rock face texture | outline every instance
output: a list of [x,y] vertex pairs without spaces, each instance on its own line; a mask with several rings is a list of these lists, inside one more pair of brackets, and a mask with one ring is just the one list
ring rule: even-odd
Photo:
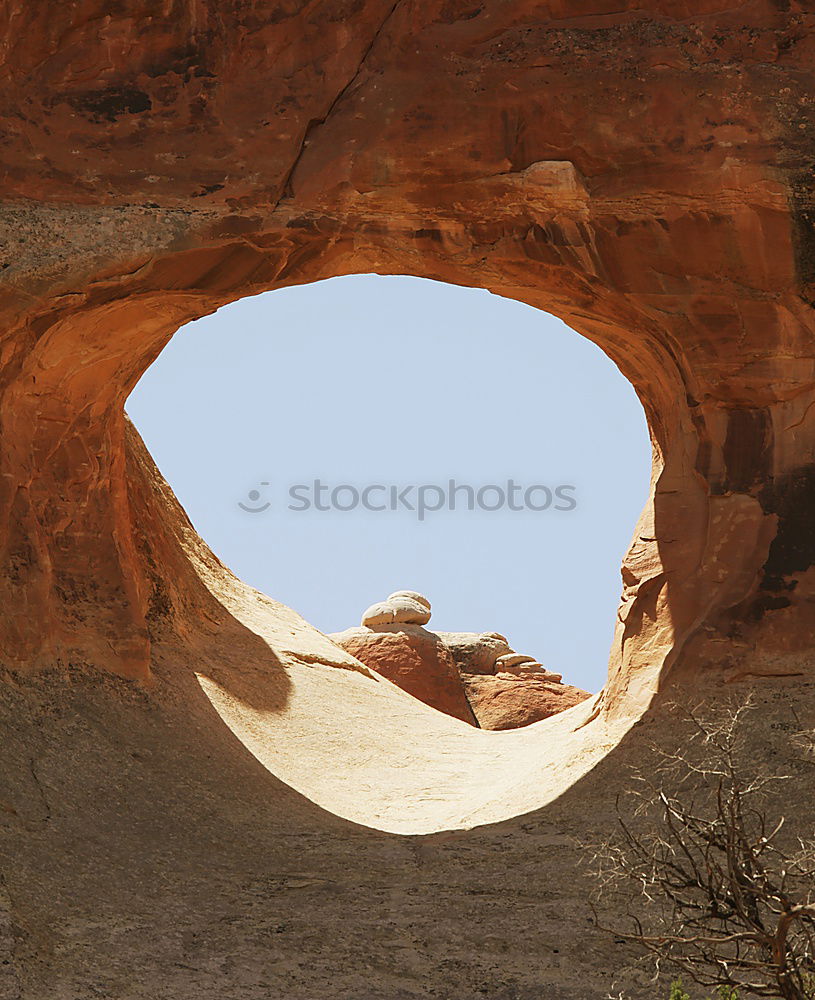
[[506,730],[524,727],[566,710],[590,698],[590,693],[562,683],[562,675],[547,670],[531,656],[512,651],[506,638],[498,633],[441,633],[436,633],[450,651],[457,666],[469,705],[481,729]]
[[[347,803],[373,798],[369,813],[341,819],[306,787],[267,770],[219,720],[184,660],[161,658],[152,695],[99,671],[75,672],[69,685],[31,677],[0,685],[0,729],[3,734],[0,915],[0,996],[30,1000],[271,1000],[424,1000],[435,995],[450,1000],[594,1000],[608,995],[612,982],[632,1000],[669,996],[669,982],[651,983],[636,966],[637,952],[592,925],[586,903],[594,887],[584,845],[602,842],[615,824],[621,775],[653,761],[653,740],[675,747],[692,734],[656,711],[544,806],[534,793],[583,757],[578,739],[600,720],[572,735],[550,731],[564,715],[512,733],[487,733],[415,706],[411,739],[393,738],[405,720],[398,707],[417,705],[390,685],[373,683],[357,672],[304,665],[283,671],[233,630],[229,636],[241,656],[221,666],[220,683],[230,690],[255,652],[258,677],[253,689],[243,680],[235,706],[263,698],[271,736],[293,720],[278,699],[271,705],[269,680],[294,686],[293,712],[307,683],[324,682],[311,736],[298,731],[289,758],[315,781],[345,780]],[[791,677],[765,684],[758,723],[750,726],[750,752],[791,774],[773,808],[793,822],[792,802],[807,810],[794,832],[811,837],[812,771],[791,766],[802,752],[788,741],[790,728],[815,725],[813,682]],[[445,805],[459,803],[451,818],[434,829],[378,821],[381,811]],[[512,788],[524,793],[504,815],[489,812],[490,803]],[[553,743],[564,746],[563,763],[554,768],[545,748]],[[694,695],[709,704],[717,685],[695,685]],[[473,826],[472,811],[487,805],[486,824]],[[344,701],[347,686],[360,693],[356,705]],[[391,776],[379,803],[374,793],[383,777]]]
[[476,722],[467,700],[461,678],[449,650],[435,634],[416,624],[380,624],[371,629],[364,627],[350,629],[334,634],[329,637],[351,655],[419,700],[437,710],[471,724]]
[[492,730],[505,730],[521,728],[550,717],[575,706],[589,698],[589,693],[561,682],[530,676],[524,677],[501,673],[495,676],[472,675],[462,674],[462,680],[469,704],[481,728]]
[[[815,623],[815,15],[809,0],[322,0],[304,4],[238,0],[9,0],[0,6],[0,160],[0,659],[3,766],[0,770],[0,944],[11,996],[240,1000],[386,997],[391,1000],[607,996],[613,984],[636,1000],[655,996],[631,971],[635,956],[586,922],[587,871],[576,845],[608,832],[621,776],[655,738],[683,740],[655,711],[627,730],[661,688],[711,700],[727,680],[762,688],[754,759],[785,761],[787,731],[813,722]],[[484,733],[417,706],[291,612],[236,582],[197,537],[123,413],[128,392],[180,325],[248,294],[349,272],[405,273],[481,287],[552,312],[604,349],[636,387],[647,413],[655,451],[651,494],[626,555],[607,688],[584,707],[513,733]],[[811,803],[811,772],[795,770],[789,802]]]
[[442,640],[449,650],[460,672],[474,674],[494,674],[495,664],[500,656],[511,653],[508,640],[498,633],[464,633],[436,632],[437,636]]
[[129,390],[179,325],[249,293],[351,272],[409,273],[491,289],[553,312],[604,348],[637,388],[646,409],[654,441],[653,490],[623,565],[623,590],[602,712],[646,702],[665,670],[679,665],[729,676],[808,673],[813,645],[815,418],[813,174],[815,159],[813,12],[804,0],[614,0],[359,2],[324,0],[302,8],[227,0],[141,0],[122,9],[94,0],[73,4],[10,0],[0,12],[4,189],[0,283],[0,659],[15,670],[83,664],[148,681],[157,641],[191,632],[203,594],[195,562],[174,547],[173,510],[151,481],[122,409]]

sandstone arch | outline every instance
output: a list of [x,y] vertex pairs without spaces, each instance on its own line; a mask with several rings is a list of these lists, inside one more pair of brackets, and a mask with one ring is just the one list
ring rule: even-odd
[[[0,991],[15,996],[217,997],[362,1000],[374,990],[389,1000],[605,996],[632,956],[586,923],[584,843],[611,823],[620,770],[643,755],[649,733],[682,738],[658,704],[631,728],[660,682],[707,696],[738,675],[770,675],[752,745],[757,761],[782,751],[793,705],[812,726],[815,390],[813,335],[813,15],[806,0],[280,0],[84,0],[70,4],[12,0],[0,6],[0,142],[4,197],[0,205],[0,642],[3,766],[0,770]],[[401,272],[486,287],[551,311],[604,347],[634,384],[646,407],[655,446],[653,494],[622,570],[625,590],[606,689],[594,712],[508,734],[480,732],[428,710],[370,678],[297,616],[235,582],[194,535],[121,411],[128,390],[179,325],[238,297],[281,285],[360,271]],[[338,746],[342,773],[298,795],[304,767],[318,784]],[[800,810],[812,799],[808,770],[784,790]],[[280,774],[274,753],[286,738],[296,747]],[[390,767],[386,796],[373,789],[378,765]],[[632,982],[630,996],[653,1000],[653,985]]]
[[289,283],[360,271],[406,273],[484,287],[552,311],[604,348],[631,380],[645,404],[655,445],[653,494],[623,568],[624,592],[604,704],[646,699],[661,673],[683,658],[693,672],[710,665],[727,673],[803,673],[812,644],[813,538],[815,399],[811,291],[811,16],[793,4],[658,3],[550,2],[518,8],[460,3],[321,3],[303,8],[167,2],[124,11],[94,1],[56,11],[47,4],[8,5],[5,12],[4,102],[6,183],[3,312],[0,647],[5,665],[21,669],[87,663],[131,678],[149,678],[151,648],[165,633],[187,634],[199,609],[200,573],[171,538],[176,520],[122,416],[128,389],[179,325],[238,297]]

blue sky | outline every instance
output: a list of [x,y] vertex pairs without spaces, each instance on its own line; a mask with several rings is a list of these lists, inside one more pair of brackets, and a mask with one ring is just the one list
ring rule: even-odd
[[[489,293],[416,278],[360,275],[289,288],[242,300],[180,329],[132,393],[125,407],[198,530],[223,561],[248,583],[293,607],[324,632],[357,625],[363,609],[397,589],[419,589],[433,602],[431,629],[502,632],[516,650],[534,655],[570,682],[594,691],[603,685],[620,586],[620,563],[647,495],[651,456],[644,414],[631,386],[598,348],[545,312]],[[515,483],[514,506],[524,506],[524,491],[533,486],[571,486],[575,509],[555,496],[547,510],[496,510],[466,509],[469,493],[460,490],[457,510],[428,511],[419,521],[417,487],[424,484],[427,503],[438,506],[451,480],[474,489]],[[392,506],[391,486],[397,487],[396,510],[336,509],[331,502],[332,489],[338,506],[349,507],[367,485],[382,487],[367,494],[369,507]],[[493,488],[480,494],[485,506],[495,506],[501,497]],[[539,488],[528,495],[534,507],[546,504],[547,493]],[[320,511],[313,506],[315,479],[323,485]]]

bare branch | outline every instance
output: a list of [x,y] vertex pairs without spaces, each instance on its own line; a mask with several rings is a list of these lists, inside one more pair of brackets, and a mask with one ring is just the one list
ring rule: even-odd
[[[636,944],[654,959],[657,970],[666,962],[706,988],[723,987],[754,996],[792,1000],[815,1000],[815,844],[801,839],[784,844],[785,817],[768,815],[770,793],[791,775],[753,772],[754,767],[741,765],[744,752],[743,728],[755,706],[750,698],[711,720],[698,708],[686,714],[691,736],[678,748],[653,747],[656,763],[647,773],[634,772],[629,796],[617,800],[619,835],[595,852],[597,890],[592,905],[597,927]],[[598,914],[598,901],[632,892],[642,901],[628,928],[605,926]],[[792,738],[796,746],[815,751],[815,734],[799,733]]]

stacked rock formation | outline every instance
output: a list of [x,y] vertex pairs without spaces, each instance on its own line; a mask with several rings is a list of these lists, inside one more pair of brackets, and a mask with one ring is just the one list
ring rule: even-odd
[[485,729],[501,730],[525,726],[571,707],[590,697],[587,692],[562,683],[562,675],[548,671],[534,657],[514,651],[505,637],[498,633],[466,633],[434,632],[424,628],[431,618],[431,605],[427,598],[415,591],[398,591],[364,611],[361,625],[329,637],[363,663],[433,708]]
[[423,625],[430,621],[431,613],[430,602],[422,595],[414,591],[399,591],[390,595],[387,600],[373,605],[366,610],[362,617],[362,625],[370,628],[381,625],[400,623]]
[[588,692],[562,682],[562,675],[547,670],[532,656],[514,651],[505,636],[498,633],[440,633],[438,635],[453,655],[470,706],[481,728],[496,730],[520,728],[572,707],[590,696]]
[[447,714],[472,724],[476,722],[467,700],[462,682],[451,653],[440,638],[423,627],[431,618],[430,601],[414,591],[397,591],[386,600],[373,605],[363,613],[361,626],[332,635],[331,639],[371,669],[390,680],[421,701]]

